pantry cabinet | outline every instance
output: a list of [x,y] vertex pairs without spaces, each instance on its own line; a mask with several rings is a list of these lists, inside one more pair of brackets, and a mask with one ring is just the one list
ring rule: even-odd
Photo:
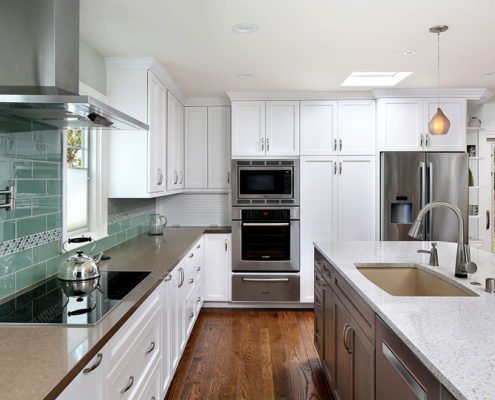
[[230,301],[231,297],[231,281],[232,277],[231,266],[231,234],[210,234],[205,236],[205,251],[204,300],[211,302],[223,302]]
[[107,88],[109,103],[116,108],[149,125],[149,131],[108,131],[108,168],[109,198],[155,197],[167,194],[165,180],[166,166],[167,90],[151,70],[145,69],[128,70],[122,67],[107,70]]
[[344,100],[340,101],[301,101],[301,155],[375,155],[375,102],[371,100]]
[[301,264],[300,268],[301,278],[301,302],[313,302],[313,242],[320,240],[330,241],[339,240],[375,240],[376,205],[375,180],[375,156],[314,156],[312,157],[301,157]]
[[184,187],[184,181],[185,177],[184,168],[184,107],[174,95],[170,92],[168,92],[168,105],[167,110],[168,114],[167,135],[167,190],[174,193],[180,193]]
[[232,158],[253,157],[287,157],[299,155],[299,101],[232,101]]
[[458,98],[440,98],[440,106],[451,123],[450,131],[445,135],[437,136],[429,134],[428,123],[436,111],[438,102],[437,98],[383,98],[378,100],[377,122],[378,136],[378,146],[380,151],[459,151],[464,152],[466,148],[466,114],[467,106],[466,99]]
[[209,106],[195,107],[185,107],[185,189],[194,192],[224,191],[230,189],[230,107],[224,106]]

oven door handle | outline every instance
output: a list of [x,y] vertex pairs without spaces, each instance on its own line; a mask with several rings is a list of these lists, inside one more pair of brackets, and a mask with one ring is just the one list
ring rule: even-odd
[[247,223],[243,222],[242,225],[245,226],[289,226],[290,224],[289,222],[277,223]]
[[289,282],[289,278],[247,278],[243,277],[242,280],[244,282]]

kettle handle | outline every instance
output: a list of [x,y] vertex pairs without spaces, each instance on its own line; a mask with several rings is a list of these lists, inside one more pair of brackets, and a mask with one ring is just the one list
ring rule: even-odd
[[66,244],[77,243],[83,243],[90,242],[94,242],[94,243],[90,251],[90,255],[92,253],[96,246],[96,241],[93,240],[92,237],[89,237],[81,236],[79,237],[69,238],[68,240],[63,243],[62,247],[65,253],[68,254],[69,254],[65,247]]
[[162,223],[162,227],[165,227],[167,223],[167,218],[165,216],[162,215],[161,214],[160,219]]

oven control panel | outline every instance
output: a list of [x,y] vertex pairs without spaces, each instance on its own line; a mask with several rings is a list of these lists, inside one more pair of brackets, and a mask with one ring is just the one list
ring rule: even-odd
[[290,220],[290,210],[286,209],[243,209],[242,212],[241,217],[243,221],[278,221],[283,220],[285,221]]

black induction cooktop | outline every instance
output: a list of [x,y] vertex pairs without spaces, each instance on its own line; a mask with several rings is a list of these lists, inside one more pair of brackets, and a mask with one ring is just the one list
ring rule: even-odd
[[99,321],[113,308],[151,272],[117,271],[106,271],[101,273],[97,283],[89,294],[80,296],[74,295],[63,288],[63,282],[56,277],[49,280],[20,295],[0,304],[0,323],[25,324],[53,324],[76,325],[94,325]]

